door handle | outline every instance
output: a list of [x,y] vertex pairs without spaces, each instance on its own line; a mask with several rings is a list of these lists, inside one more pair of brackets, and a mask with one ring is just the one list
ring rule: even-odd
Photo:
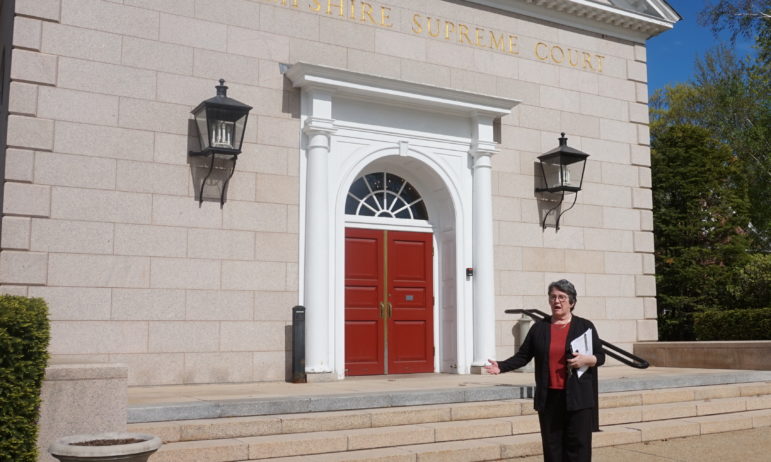
[[392,306],[391,302],[388,302],[387,306],[388,308],[388,318],[391,318],[392,316]]
[[385,307],[384,302],[380,302],[379,305],[379,314],[381,319],[384,319],[385,315]]

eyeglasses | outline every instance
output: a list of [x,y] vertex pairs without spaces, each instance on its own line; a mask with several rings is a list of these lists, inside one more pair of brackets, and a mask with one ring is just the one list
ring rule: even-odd
[[550,301],[559,300],[557,301],[564,302],[568,300],[568,296],[564,295],[550,295],[549,298]]

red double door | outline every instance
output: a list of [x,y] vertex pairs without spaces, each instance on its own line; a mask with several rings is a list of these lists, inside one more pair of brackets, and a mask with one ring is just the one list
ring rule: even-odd
[[346,375],[371,375],[434,372],[433,313],[433,257],[432,235],[428,233],[404,232],[347,228],[346,233],[345,264],[345,358]]

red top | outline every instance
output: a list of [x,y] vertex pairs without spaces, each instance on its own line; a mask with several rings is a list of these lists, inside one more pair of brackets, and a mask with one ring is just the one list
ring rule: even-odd
[[551,335],[549,355],[549,383],[548,388],[553,389],[565,389],[567,368],[566,361],[566,343],[570,323],[563,325],[551,324]]

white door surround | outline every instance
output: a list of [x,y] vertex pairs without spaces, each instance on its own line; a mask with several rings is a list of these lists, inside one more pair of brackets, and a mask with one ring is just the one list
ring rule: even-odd
[[[300,162],[301,193],[300,208],[300,302],[306,306],[306,373],[344,378],[344,234],[346,225],[394,229],[430,229],[435,235],[435,307],[436,371],[469,373],[473,365],[478,367],[495,354],[495,317],[491,180],[491,158],[496,152],[493,130],[493,120],[509,113],[519,101],[452,90],[302,63],[290,67],[285,74],[295,86],[302,88],[301,121],[304,133]],[[369,220],[345,215],[345,203],[349,187],[361,174],[389,170],[414,185],[424,198],[429,216],[428,224],[395,219]],[[473,277],[466,277],[466,267],[474,268]]]

